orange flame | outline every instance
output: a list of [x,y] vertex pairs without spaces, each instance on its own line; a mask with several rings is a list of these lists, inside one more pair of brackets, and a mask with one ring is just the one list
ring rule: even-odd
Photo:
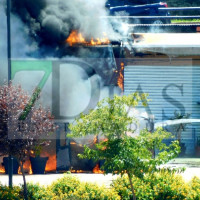
[[[24,164],[23,165],[24,172],[29,174],[33,174],[30,162],[30,160],[26,160]],[[19,167],[18,172],[18,174],[22,174],[21,167]]]
[[57,162],[56,155],[54,152],[48,152],[44,151],[41,153],[41,157],[48,157],[48,158],[45,168],[45,172],[49,172],[56,171]]
[[[46,157],[45,156],[49,157],[47,163],[46,162],[45,172],[49,172],[56,171],[56,154],[52,155],[50,155],[46,152],[43,152],[42,155],[42,157]],[[29,174],[33,174],[31,166],[30,160],[26,160],[23,166],[24,168],[24,172]],[[18,174],[22,174],[21,169],[19,166],[18,173]],[[0,172],[1,174],[1,170]]]
[[76,173],[83,173],[85,171],[81,170],[76,170]]
[[71,169],[70,172],[73,173],[85,173],[87,171],[79,170],[75,170]]
[[0,167],[0,174],[5,173],[5,169],[1,164]]
[[70,142],[71,145],[76,145],[76,143],[74,142]]
[[71,46],[75,45],[76,44],[83,44],[87,46],[103,45],[109,44],[110,42],[105,33],[104,32],[104,37],[102,38],[95,38],[97,39],[92,38],[90,39],[92,40],[88,41],[84,38],[82,34],[77,32],[75,29],[74,31],[72,31],[70,35],[66,40],[67,43]]
[[99,164],[96,164],[96,165],[93,170],[93,173],[98,174],[103,174],[105,172],[101,170],[100,169]]
[[96,135],[93,140],[93,142],[95,145],[98,141],[98,137]]
[[124,77],[123,73],[124,69],[124,63],[121,63],[121,67],[119,73],[118,81],[117,82],[119,87],[123,92],[124,90]]
[[52,155],[45,155],[49,157],[49,158],[46,164],[45,171],[46,172],[56,171],[56,161],[57,163],[56,158],[56,154]]
[[[56,170],[56,163],[57,163],[56,159],[56,155],[55,153],[51,154],[50,152],[47,152],[45,151],[41,153],[41,157],[48,157],[47,164],[46,162],[45,172],[57,171]],[[34,151],[31,151],[31,154],[34,158]]]

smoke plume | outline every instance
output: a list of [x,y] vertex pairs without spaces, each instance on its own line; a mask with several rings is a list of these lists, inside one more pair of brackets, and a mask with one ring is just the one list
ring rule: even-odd
[[[116,68],[112,50],[112,47],[102,48],[80,48],[72,49],[71,55],[66,45],[65,41],[72,30],[76,30],[81,33],[87,39],[103,37],[106,31],[107,37],[116,39],[117,35],[108,20],[102,20],[101,16],[106,16],[107,12],[105,6],[105,0],[76,0],[70,1],[36,0],[32,1],[28,0],[11,0],[12,4],[11,23],[11,37],[12,59],[36,58],[53,60],[56,58],[63,61],[69,58],[73,59],[78,58],[84,62],[88,62],[93,66],[95,73],[90,75],[86,79],[82,77],[85,72],[76,68],[76,66],[63,64],[61,75],[66,76],[60,80],[61,88],[60,88],[62,104],[61,114],[65,116],[73,116],[83,111],[88,104],[91,97],[91,81],[93,86],[93,93],[100,93],[99,100],[109,95],[109,86],[111,82],[113,86],[112,77]],[[22,71],[17,73],[14,79],[14,83],[20,83],[30,94],[41,80],[42,72],[34,72]],[[0,15],[2,22],[0,32],[0,54],[5,58],[4,68],[0,67],[0,79],[3,75],[8,76],[6,71],[7,65],[6,52],[7,50],[6,39],[6,16],[5,12],[6,6],[5,0],[0,5]],[[52,75],[42,90],[42,94],[40,100],[45,106],[52,108],[51,100],[52,96]],[[114,92],[121,93],[116,88]]]
[[12,11],[18,15],[22,20],[25,24],[29,26],[29,35],[37,40],[41,44],[51,45],[55,45],[59,46],[64,42],[69,35],[72,30],[77,30],[82,33],[85,38],[95,38],[102,37],[105,31],[109,38],[116,37],[116,33],[113,31],[112,27],[107,20],[101,18],[102,16],[106,16],[107,14],[105,6],[105,0],[86,0],[88,1],[82,0],[64,1],[60,0],[54,1],[56,0],[36,0],[32,1],[28,0],[13,0]]

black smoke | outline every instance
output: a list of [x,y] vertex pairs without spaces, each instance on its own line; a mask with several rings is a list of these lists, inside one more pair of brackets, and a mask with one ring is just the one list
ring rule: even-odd
[[113,37],[115,34],[112,28],[107,20],[102,20],[101,17],[107,15],[105,5],[105,0],[71,0],[73,1],[67,0],[63,1],[63,0],[12,0],[12,12],[16,14],[23,22],[28,28],[29,36],[35,39],[39,44],[39,46],[46,45],[54,47],[63,45],[66,39],[69,35],[72,30],[77,30],[81,32],[86,38],[96,37],[102,37],[105,31],[109,37]]

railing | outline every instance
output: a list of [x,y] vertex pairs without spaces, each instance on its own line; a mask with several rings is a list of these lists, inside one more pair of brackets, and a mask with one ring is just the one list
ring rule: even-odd
[[192,11],[196,10],[200,10],[200,7],[166,7],[168,8],[164,7],[166,8],[162,7],[164,8],[158,8],[159,11],[188,11],[192,10]]
[[121,19],[200,19],[200,15],[193,15],[191,16],[104,16],[100,18],[116,19],[118,18]]
[[200,123],[200,119],[179,119],[175,120],[168,120],[160,122],[155,123],[155,128],[161,127],[165,127],[171,125],[183,124],[194,123]]
[[[149,20],[156,19],[200,19],[200,15],[193,15],[187,16],[183,15],[185,16],[104,16],[101,18],[117,19],[117,18],[122,19],[145,19]],[[200,12],[200,7],[166,7],[168,8],[164,7],[163,8],[159,8],[157,9],[161,12],[172,11],[195,11],[199,10]]]

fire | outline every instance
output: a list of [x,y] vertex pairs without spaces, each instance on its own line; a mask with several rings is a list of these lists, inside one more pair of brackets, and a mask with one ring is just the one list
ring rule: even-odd
[[83,173],[85,171],[81,170],[76,170],[76,173]]
[[76,143],[74,142],[70,142],[71,145],[76,145]]
[[76,145],[80,147],[84,147],[83,146],[82,144],[79,144],[75,142],[70,142],[70,145]]
[[77,33],[77,31],[72,31],[72,32],[66,41],[67,41],[67,43],[71,46],[73,46],[73,44],[78,43],[85,43],[86,42],[81,33]]
[[[29,174],[33,174],[31,166],[30,160],[26,160],[24,164],[23,163],[24,172]],[[21,169],[19,166],[18,173],[18,174],[22,174]]]
[[56,154],[52,152],[42,152],[41,155],[41,157],[48,157],[47,164],[46,162],[45,172],[49,172],[56,171],[57,162],[56,158]]
[[97,163],[93,170],[93,173],[98,174],[103,174],[105,172],[101,170],[100,169],[99,164]]
[[5,173],[5,169],[1,164],[0,167],[0,174]]
[[98,141],[98,138],[99,137],[95,136],[93,142],[95,145]]
[[81,170],[75,170],[71,169],[70,172],[73,173],[85,173],[85,171]]
[[49,158],[46,164],[45,171],[46,172],[56,171],[56,154],[52,155],[47,155]]
[[66,40],[67,43],[71,46],[73,46],[75,44],[83,44],[87,46],[105,45],[110,43],[110,42],[105,33],[104,32],[104,37],[102,38],[95,38],[97,39],[92,38],[88,41],[84,38],[82,34],[77,32],[75,29],[74,31],[72,31],[70,35]]
[[[56,171],[56,154],[52,155],[47,154],[49,153],[43,152],[42,155],[42,157],[46,157],[45,156],[49,157],[49,158],[46,164],[45,171],[46,172]],[[23,166],[24,168],[25,173],[32,174],[33,174],[31,166],[30,160],[26,160]],[[22,174],[20,167],[19,166],[18,173],[18,174]]]
[[119,73],[118,81],[117,82],[119,87],[123,92],[124,90],[124,77],[123,73],[124,69],[124,63],[121,63],[121,67]]

